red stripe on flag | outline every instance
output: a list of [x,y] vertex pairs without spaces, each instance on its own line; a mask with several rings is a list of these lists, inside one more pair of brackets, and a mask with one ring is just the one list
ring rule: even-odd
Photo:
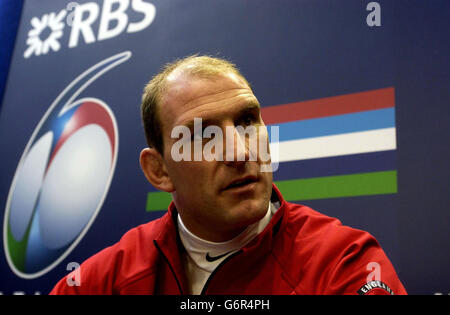
[[390,87],[381,89],[330,97],[287,104],[265,107],[261,108],[261,115],[266,125],[324,117],[359,112],[363,111],[387,108],[395,106],[394,88]]

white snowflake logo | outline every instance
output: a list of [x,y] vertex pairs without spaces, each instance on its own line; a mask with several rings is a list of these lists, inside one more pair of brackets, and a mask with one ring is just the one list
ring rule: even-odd
[[61,46],[58,40],[63,34],[64,24],[62,21],[66,15],[66,10],[62,9],[58,14],[54,12],[48,14],[44,14],[41,18],[33,17],[31,20],[31,24],[33,28],[29,31],[27,40],[26,42],[28,46],[24,53],[24,58],[29,58],[33,53],[37,56],[48,53],[50,49],[57,52]]

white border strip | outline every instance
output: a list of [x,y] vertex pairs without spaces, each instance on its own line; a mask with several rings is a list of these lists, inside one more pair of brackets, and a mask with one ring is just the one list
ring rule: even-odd
[[[278,156],[272,156],[272,163],[311,159],[347,155],[373,152],[391,150],[396,150],[396,130],[393,126],[392,128],[387,128],[358,132],[334,135],[295,140],[283,141],[278,144],[278,148],[279,152]],[[270,143],[272,153],[274,144]]]

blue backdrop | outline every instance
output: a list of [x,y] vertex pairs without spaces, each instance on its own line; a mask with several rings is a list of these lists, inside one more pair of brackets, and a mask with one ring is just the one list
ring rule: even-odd
[[[367,10],[368,1],[296,0],[271,1],[229,0],[171,0],[78,1],[74,7],[69,1],[27,0],[22,4],[18,1],[1,1],[0,12],[2,50],[0,92],[5,85],[0,111],[0,207],[3,225],[3,250],[0,255],[0,291],[7,295],[17,291],[46,294],[61,277],[68,273],[67,266],[70,262],[79,262],[118,240],[125,230],[163,215],[164,211],[154,211],[147,198],[156,190],[147,183],[141,172],[138,161],[140,151],[145,145],[139,110],[141,94],[145,84],[166,62],[195,53],[208,54],[225,57],[236,63],[250,82],[262,106],[269,107],[339,96],[350,97],[358,93],[390,88],[394,91],[395,148],[390,150],[389,161],[383,160],[384,170],[394,171],[392,191],[295,200],[326,214],[339,218],[344,224],[366,230],[375,236],[389,256],[408,292],[412,294],[450,293],[449,212],[449,148],[448,144],[449,108],[449,45],[448,36],[450,3],[444,0],[426,1],[379,1],[379,16],[370,16],[369,20],[380,18],[380,26],[370,26],[367,20],[373,10]],[[46,211],[33,191],[47,192],[50,180],[39,181],[39,166],[49,178],[53,168],[38,163],[39,154],[56,162],[69,146],[55,122],[66,114],[68,118],[77,107],[63,106],[65,101],[72,106],[79,99],[90,100],[105,112],[93,118],[105,131],[95,135],[109,134],[110,144],[117,140],[117,152],[107,152],[116,163],[106,174],[94,207],[81,219],[73,217],[77,203],[88,190],[51,196],[51,200],[61,206],[62,214],[80,221],[79,227],[63,246],[37,253],[41,245],[49,244],[61,231],[52,232],[58,224]],[[27,211],[17,206],[32,195],[38,199]],[[27,167],[36,171],[36,184],[20,171]],[[108,58],[122,53],[120,63],[98,64]],[[53,138],[46,147],[45,136],[49,131]],[[381,161],[377,155],[370,155],[371,161]],[[62,171],[61,180],[67,180],[67,174]],[[63,144],[60,151],[55,151],[59,142]],[[288,165],[280,163],[280,172]],[[30,258],[39,255],[39,262]],[[63,91],[70,92],[59,99]],[[326,166],[317,161],[316,167]]]

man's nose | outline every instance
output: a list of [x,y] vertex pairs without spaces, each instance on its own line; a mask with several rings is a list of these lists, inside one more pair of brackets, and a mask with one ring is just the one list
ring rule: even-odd
[[236,127],[228,126],[226,130],[224,157],[224,163],[229,166],[237,166],[245,164],[249,160],[250,156],[249,149],[245,135],[243,135],[237,131]]

